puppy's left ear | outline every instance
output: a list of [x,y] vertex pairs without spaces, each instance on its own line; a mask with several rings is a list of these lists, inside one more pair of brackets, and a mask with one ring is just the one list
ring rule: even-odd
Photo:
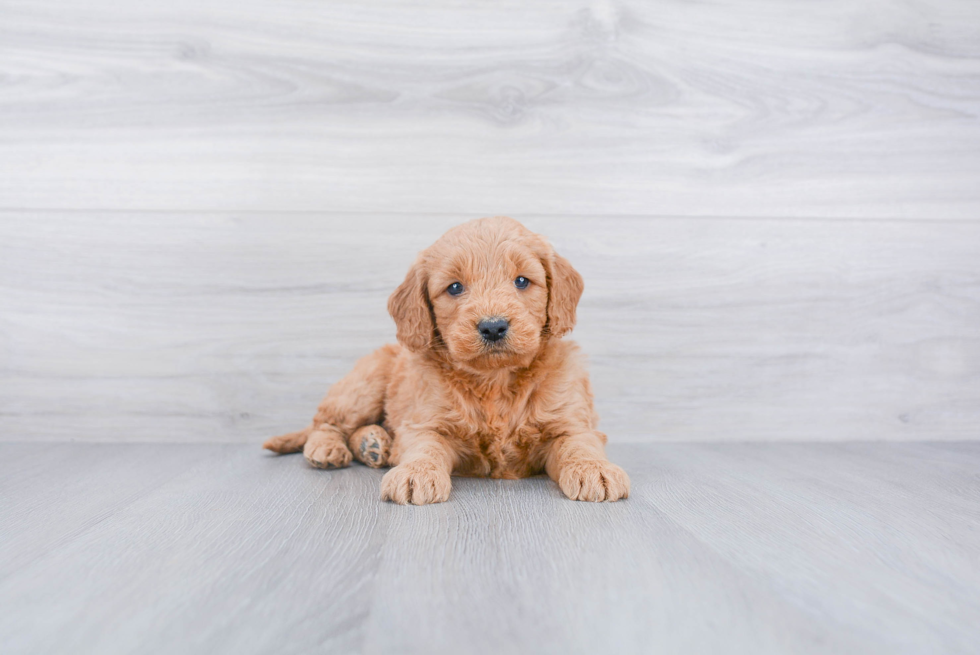
[[556,337],[560,337],[571,331],[576,323],[576,308],[584,289],[584,283],[581,276],[564,257],[559,255],[549,246],[550,254],[545,259],[545,266],[548,276],[548,325],[550,333]]

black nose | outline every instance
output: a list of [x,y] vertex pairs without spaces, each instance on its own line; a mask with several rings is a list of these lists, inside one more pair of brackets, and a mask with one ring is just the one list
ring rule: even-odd
[[509,326],[507,319],[501,318],[488,318],[480,321],[477,327],[482,337],[485,341],[493,343],[505,337]]

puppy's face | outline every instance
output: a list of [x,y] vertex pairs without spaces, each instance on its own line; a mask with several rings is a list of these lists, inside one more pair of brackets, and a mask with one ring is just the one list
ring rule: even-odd
[[398,336],[403,345],[417,352],[435,348],[444,348],[453,362],[467,368],[482,370],[529,365],[546,338],[563,335],[574,326],[576,306],[582,291],[582,279],[566,261],[555,253],[545,240],[511,219],[499,217],[473,221],[454,228],[421,254],[404,282],[389,300],[389,309],[398,326]]
[[545,267],[527,239],[515,234],[499,234],[494,231],[469,229],[442,240],[434,247],[428,268],[427,289],[437,328],[453,360],[477,369],[527,365],[540,347],[541,334],[547,320],[548,288]]

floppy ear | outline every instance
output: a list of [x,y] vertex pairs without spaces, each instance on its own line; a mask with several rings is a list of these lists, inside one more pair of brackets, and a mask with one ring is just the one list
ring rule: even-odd
[[561,337],[572,330],[576,322],[576,308],[584,288],[584,283],[581,276],[564,257],[559,255],[549,248],[551,252],[545,261],[548,278],[548,328],[551,334],[557,337]]
[[409,270],[403,283],[393,292],[388,301],[388,310],[396,324],[398,341],[413,352],[419,352],[429,347],[433,338],[433,328],[426,284],[422,270],[421,260],[417,260]]

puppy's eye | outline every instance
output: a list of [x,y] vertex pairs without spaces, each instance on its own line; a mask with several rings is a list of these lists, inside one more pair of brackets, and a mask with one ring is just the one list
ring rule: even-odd
[[523,276],[518,276],[514,282],[515,286],[519,289],[526,289],[530,282],[528,279]]
[[447,289],[448,293],[453,296],[458,296],[465,290],[462,284],[458,282],[453,282]]

